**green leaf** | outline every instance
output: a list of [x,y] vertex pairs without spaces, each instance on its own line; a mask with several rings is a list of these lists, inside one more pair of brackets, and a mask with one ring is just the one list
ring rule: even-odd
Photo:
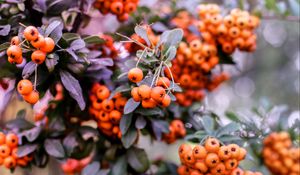
[[123,146],[127,149],[131,146],[133,145],[136,140],[138,135],[137,131],[134,127],[130,127],[132,128],[129,128],[127,132],[125,134],[121,133],[123,134],[121,140],[123,144]]
[[5,51],[3,50],[9,49],[7,48],[11,45],[10,44],[9,42],[6,42],[0,45],[0,52]]
[[60,21],[56,20],[52,22],[47,26],[47,27],[45,31],[45,37],[47,37],[62,23]]
[[126,157],[124,156],[120,156],[122,157],[119,157],[116,163],[115,163],[111,169],[110,175],[126,175],[127,173],[126,174],[127,170],[127,166]]
[[131,87],[127,84],[123,84],[125,85],[122,85],[116,88],[110,95],[109,99],[112,99],[116,94],[120,92],[120,93],[123,92],[130,92],[131,91]]
[[[63,23],[60,22],[59,25],[56,26],[56,24],[59,24],[57,23],[55,24],[55,28],[51,29],[51,31],[49,37],[53,39],[56,45],[61,38],[63,33],[62,34],[63,27]],[[48,32],[50,31],[50,27],[48,30],[49,30]],[[53,25],[54,27],[54,24]]]
[[206,115],[202,117],[201,120],[202,125],[207,133],[210,134],[212,134],[214,130],[214,119],[213,121],[212,117]]
[[96,175],[100,168],[100,163],[98,162],[92,162],[92,163],[88,165],[83,169],[82,174],[83,175]]
[[80,36],[76,33],[63,33],[62,37],[64,37],[62,38],[68,42],[71,42],[72,41],[80,38]]
[[71,96],[72,97],[76,100],[81,110],[84,110],[86,106],[86,104],[84,100],[81,87],[77,79],[74,78],[69,72],[62,70],[60,71],[60,75],[62,83],[64,86],[68,91]]
[[27,110],[23,109],[19,111],[18,112],[16,116],[16,118],[23,118],[24,119],[26,115],[26,111]]
[[227,143],[229,143],[242,140],[241,138],[237,136],[233,136],[229,135],[230,136],[226,135],[228,136],[225,135],[221,137],[219,137],[220,142],[221,141]]
[[45,61],[45,63],[49,72],[52,72],[54,69],[56,64],[58,63],[59,57],[57,54],[54,53],[47,55],[48,60],[47,58]]
[[151,44],[151,43],[148,37],[147,30],[143,27],[138,25],[138,27],[137,25],[134,29],[136,34],[142,38],[142,39],[146,41],[147,45],[150,46]]
[[31,61],[27,63],[24,67],[22,73],[22,77],[25,79],[29,78],[31,74],[35,71],[36,64],[33,62]]
[[152,115],[160,116],[164,116],[164,113],[162,109],[158,107],[154,107],[156,108],[147,109],[143,108],[138,108],[135,112],[142,115],[147,116],[151,116],[149,115],[154,116]]
[[120,127],[121,133],[124,133],[125,134],[130,126],[132,121],[132,114],[128,114],[126,115],[127,114],[123,115],[120,121]]
[[152,128],[152,129],[154,133],[157,140],[161,140],[163,132],[164,133],[169,133],[169,124],[165,121],[161,120],[157,120],[153,119],[151,120]]
[[166,52],[165,57],[166,55],[167,60],[170,61],[175,58],[177,51],[176,47],[174,46],[170,46]]
[[140,102],[136,102],[132,99],[134,98],[130,98],[127,102],[124,108],[124,114],[128,114],[132,112],[139,106]]
[[147,123],[144,117],[142,116],[140,116],[136,119],[135,126],[137,129],[143,129],[146,125]]
[[166,48],[168,48],[172,46],[177,46],[181,41],[183,37],[183,30],[179,28],[177,28],[172,30],[171,30],[164,44]]
[[84,38],[83,39],[86,44],[104,44],[106,41],[98,36],[96,35],[91,35],[93,36],[88,36]]
[[34,125],[28,121],[22,118],[17,118],[17,119],[10,121],[6,124],[6,126],[7,128],[12,130],[13,129],[18,129],[23,130],[30,129],[36,126]]
[[18,157],[23,157],[27,155],[28,155],[36,150],[38,145],[36,144],[25,144],[27,145],[18,146],[18,150],[17,153]]
[[70,47],[73,51],[76,51],[81,49],[85,47],[85,41],[81,39],[77,39],[73,41],[72,40]]
[[235,122],[240,122],[240,120],[238,116],[234,113],[229,111],[228,110],[225,114],[227,118]]
[[29,130],[24,131],[24,134],[28,141],[31,142],[35,141],[38,137],[40,134],[42,130],[42,128],[38,126],[35,127]]
[[65,152],[63,147],[60,141],[61,140],[55,139],[46,139],[44,143],[44,146],[47,153],[52,156],[56,158],[61,158],[65,157]]
[[224,135],[228,135],[239,130],[240,128],[240,126],[236,123],[230,123],[224,126],[219,128],[216,132],[216,134],[217,138],[218,138]]
[[149,169],[150,165],[150,163],[146,153],[144,150],[145,149],[135,148],[137,147],[133,147],[129,149],[126,155],[127,159],[128,162],[132,169],[133,168],[136,172],[141,173],[143,173],[147,171]]

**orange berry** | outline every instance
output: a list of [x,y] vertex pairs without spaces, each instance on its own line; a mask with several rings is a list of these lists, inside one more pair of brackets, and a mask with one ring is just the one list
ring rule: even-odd
[[217,164],[211,171],[213,174],[221,175],[225,173],[226,171],[225,165],[222,163]]
[[4,160],[1,156],[0,159],[0,166],[3,164]]
[[37,50],[33,52],[31,56],[32,61],[37,64],[41,64],[45,61],[46,57],[46,53],[40,50]]
[[151,98],[147,99],[142,100],[142,107],[145,108],[155,108],[156,106],[156,102]]
[[6,140],[6,137],[4,133],[2,132],[0,132],[0,145],[5,144]]
[[189,151],[192,150],[190,146],[186,144],[183,144],[179,147],[178,152],[179,156],[182,157],[183,157],[184,154]]
[[210,153],[206,156],[205,161],[206,165],[211,168],[217,166],[217,165],[220,161],[218,155],[214,153]]
[[217,35],[220,36],[225,36],[227,33],[227,27],[224,25],[219,25],[217,29]]
[[150,99],[151,95],[151,88],[147,85],[142,85],[138,87],[138,92],[141,98],[144,100]]
[[235,169],[238,165],[238,163],[236,159],[229,159],[225,161],[225,166],[227,170],[231,170]]
[[140,82],[143,78],[143,73],[141,69],[139,68],[132,68],[128,73],[128,79],[132,82],[136,83]]
[[231,153],[228,147],[226,146],[221,146],[218,152],[218,156],[219,156],[221,160],[226,160],[230,158],[231,157]]
[[16,146],[15,148],[13,148],[11,152],[11,156],[16,159],[18,159],[19,158],[17,153],[18,149]]
[[34,40],[33,40],[30,42],[32,46],[38,49],[45,46],[45,39],[42,35],[38,35],[38,38]]
[[201,42],[199,39],[195,39],[197,40],[193,40],[189,45],[190,48],[192,52],[197,52],[201,50],[202,43]]
[[232,27],[234,24],[234,18],[232,16],[228,15],[224,17],[224,23],[226,26],[227,27]]
[[10,57],[8,57],[8,62],[12,64],[21,64],[23,62],[23,58],[22,57],[15,59],[14,59]]
[[124,111],[123,110],[127,101],[127,99],[123,97],[122,98],[118,98],[115,102],[115,108],[120,111]]
[[230,42],[226,42],[222,44],[222,49],[225,53],[230,54],[234,51],[234,48]]
[[114,102],[111,100],[106,99],[106,101],[105,99],[102,103],[102,109],[105,111],[109,112],[113,110],[114,108]]
[[217,153],[218,153],[220,146],[220,144],[218,140],[214,138],[208,138],[205,143],[205,148],[208,152]]
[[11,150],[9,146],[5,144],[1,145],[0,146],[0,157],[3,157],[4,158],[9,156],[11,152]]
[[232,43],[233,46],[239,48],[243,48],[244,47],[244,43],[245,43],[243,39],[239,37],[235,39],[234,39]]
[[170,80],[166,77],[159,77],[156,85],[159,86],[161,86],[165,88],[169,88],[170,86]]
[[122,14],[117,16],[118,21],[121,22],[127,21],[129,17],[128,13],[124,13]]
[[124,11],[127,13],[131,13],[135,11],[136,9],[136,4],[131,2],[129,2],[125,4]]
[[117,135],[120,131],[120,128],[118,126],[114,126],[112,130],[113,134]]
[[17,89],[20,94],[22,95],[26,95],[30,94],[33,90],[33,84],[31,83],[32,82],[26,79],[24,79],[20,81],[19,82],[17,86]]
[[195,163],[195,168],[197,169],[202,173],[206,173],[208,170],[208,168],[206,164],[204,163],[206,162],[198,161]]
[[165,89],[159,86],[157,86],[151,89],[151,98],[155,100],[157,102],[161,102],[164,98],[164,97],[166,94]]
[[197,170],[192,170],[190,173],[190,175],[203,175]]
[[4,159],[3,165],[7,168],[10,169],[15,167],[16,165],[16,159],[15,159],[11,156],[7,157]]
[[24,35],[25,39],[29,41],[36,40],[38,37],[39,33],[36,27],[32,26],[27,26],[29,27],[26,27],[24,31]]
[[6,135],[6,144],[11,148],[13,148],[17,147],[18,143],[18,138],[16,134],[10,133]]
[[19,45],[20,44],[20,40],[18,36],[14,36],[11,40],[10,44],[13,45]]
[[142,100],[141,99],[138,92],[138,87],[134,87],[133,89],[132,87],[131,94],[131,95],[134,100],[134,101],[138,102]]
[[191,81],[191,76],[187,74],[183,74],[183,76],[182,74],[179,80],[180,84],[180,85],[185,86],[189,86],[189,84],[190,84],[192,80]]
[[23,96],[24,100],[29,103],[32,104],[34,104],[38,102],[39,98],[39,93],[36,91],[32,91],[32,92],[28,94]]
[[119,15],[123,13],[124,7],[122,3],[123,2],[114,1],[116,2],[112,2],[110,8],[111,12],[115,14],[118,14]]
[[121,112],[117,111],[118,110],[114,110],[112,111],[111,111],[109,115],[110,121],[114,124],[119,124],[120,120],[122,116]]
[[233,170],[230,175],[244,175],[244,171],[242,169],[238,168],[237,168]]
[[113,126],[112,123],[108,122],[102,122],[98,123],[100,128],[107,130],[111,130]]
[[229,144],[228,147],[231,154],[231,157],[234,158],[238,158],[240,153],[240,147],[236,144]]
[[8,57],[11,57],[13,59],[18,59],[22,57],[22,52],[21,47],[15,45],[11,45],[7,50],[7,52],[6,52]]
[[45,40],[45,42],[44,46],[39,49],[42,51],[48,53],[52,52],[55,46],[55,43],[53,39],[49,37],[47,37],[43,40]]
[[206,149],[204,149],[206,148],[200,145],[198,145],[194,147],[193,150],[193,156],[197,159],[204,159],[206,157],[207,153]]
[[170,105],[171,101],[171,97],[167,94],[166,94],[163,99],[159,104],[163,107],[168,107]]
[[235,38],[239,36],[240,34],[240,29],[236,27],[233,27],[229,28],[229,29],[228,33],[230,37]]
[[99,115],[97,117],[100,121],[104,122],[108,122],[110,120],[109,113],[104,111],[100,111]]
[[22,159],[16,159],[17,163],[17,165],[24,167],[27,166],[28,162],[26,160]]
[[194,164],[196,160],[195,159],[193,156],[193,154],[191,150],[187,152],[186,153],[183,157],[185,162],[188,164]]
[[99,100],[94,100],[92,103],[92,107],[97,110],[103,109],[102,108],[102,101],[98,99]]
[[247,152],[247,150],[243,148],[239,148],[239,156],[237,158],[238,161],[240,161],[244,159],[245,159]]
[[97,98],[103,100],[107,99],[110,95],[110,93],[109,89],[105,86],[100,86],[96,92]]

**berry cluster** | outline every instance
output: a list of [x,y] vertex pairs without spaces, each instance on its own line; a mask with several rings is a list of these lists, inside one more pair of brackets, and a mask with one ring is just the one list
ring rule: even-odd
[[300,149],[298,146],[297,148],[292,146],[292,142],[290,137],[288,133],[286,132],[281,132],[277,133],[276,132],[272,133],[264,139],[264,147],[262,153],[264,161],[265,164],[274,175],[285,175],[287,174],[292,175],[296,175],[300,173],[300,165],[299,167],[300,159]]
[[222,50],[226,53],[229,54],[233,53],[236,48],[244,51],[253,52],[256,48],[256,36],[253,31],[258,27],[259,23],[259,19],[255,16],[250,15],[249,12],[238,9],[231,10],[229,15],[222,16],[219,6],[215,4],[210,4],[204,5],[202,4],[198,6],[198,13],[200,20],[197,24],[197,27],[201,34],[204,41],[210,43],[215,44],[219,44],[222,46]]
[[[163,107],[167,107],[169,106],[171,102],[171,98],[166,91],[166,88],[170,87],[170,81],[168,78],[164,77],[159,77],[157,80],[156,86],[155,87],[151,87],[147,85],[143,84],[137,87],[132,88],[131,93],[132,98],[137,102],[142,102],[142,107],[145,108],[154,108],[158,105],[159,105]],[[128,73],[128,79],[132,82],[137,83],[143,80],[143,73],[141,69],[139,68],[132,68]]]
[[186,130],[182,121],[177,119],[173,120],[170,124],[169,129],[170,132],[168,134],[164,134],[163,139],[163,140],[169,144],[174,143],[177,139],[182,138],[186,135]]
[[127,101],[127,98],[123,97],[120,93],[115,94],[112,99],[109,99],[111,93],[110,90],[105,86],[97,83],[93,85],[90,96],[91,106],[89,109],[89,113],[95,118],[96,118],[98,122],[98,126],[102,132],[103,133],[108,136],[116,137],[121,138],[122,135],[119,126],[120,121],[123,113],[124,107]]
[[16,167],[17,165],[22,167],[27,166],[28,162],[32,160],[32,156],[18,157],[17,153],[18,149],[18,138],[16,134],[10,133],[6,135],[4,133],[0,132],[0,165],[4,165],[6,168],[11,169]]
[[36,90],[35,90],[33,85],[31,81],[26,79],[24,79],[20,81],[19,82],[17,86],[17,89],[19,93],[20,93],[25,101],[31,104],[36,104],[39,99],[39,92]]
[[83,168],[84,168],[90,163],[91,159],[92,158],[88,157],[80,160],[70,158],[68,159],[63,163],[61,165],[62,171],[63,169],[64,174],[69,175],[71,175],[76,174],[81,172]]
[[18,36],[14,36],[11,40],[11,45],[7,50],[8,61],[11,63],[17,64],[21,64],[23,60],[22,55],[22,50],[20,44],[21,46],[24,41],[30,42],[31,46],[37,50],[33,51],[31,55],[31,58],[33,62],[37,64],[41,64],[45,61],[47,53],[52,52],[55,46],[54,40],[53,39],[49,37],[45,37],[40,34],[39,33],[36,27],[32,26],[27,26],[29,27],[26,27],[23,33],[25,40],[21,42],[19,37]]
[[[178,175],[199,175],[203,174],[210,175],[232,175],[236,168],[238,168],[239,162],[245,158],[247,151],[243,148],[242,148],[235,144],[223,145],[221,146],[220,142],[214,138],[208,138],[205,142],[204,146],[200,145],[196,145],[193,149],[191,146],[184,144],[180,146],[179,150],[179,154],[182,165],[178,170]],[[239,174],[234,174],[235,175]]]
[[118,56],[119,51],[114,45],[114,40],[112,36],[104,34],[100,34],[99,37],[105,40],[105,43],[103,44],[96,45],[91,48],[95,50],[100,50],[102,54],[102,57],[106,57],[114,59],[115,58]]
[[96,0],[94,3],[94,7],[100,11],[104,15],[109,13],[109,12],[117,16],[118,21],[122,22],[126,21],[129,17],[129,14],[135,11],[136,11],[139,0],[100,0]]

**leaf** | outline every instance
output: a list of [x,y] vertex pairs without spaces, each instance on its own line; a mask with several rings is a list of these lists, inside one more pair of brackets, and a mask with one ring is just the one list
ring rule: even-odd
[[150,165],[150,163],[146,153],[143,149],[133,147],[129,149],[126,155],[127,159],[128,162],[132,169],[133,168],[136,172],[140,173],[143,173],[149,169]]
[[135,112],[139,114],[141,114],[147,116],[154,116],[152,115],[160,116],[164,116],[164,112],[161,108],[157,107],[149,109],[142,108],[138,108]]
[[48,71],[51,72],[54,70],[55,66],[58,62],[59,56],[56,54],[54,53],[47,56],[47,57],[51,59],[46,59],[46,61],[45,61]]
[[53,39],[56,45],[61,38],[62,37],[63,23],[60,23],[59,25],[52,30],[50,35],[49,37]]
[[3,50],[9,49],[7,48],[11,45],[10,44],[9,42],[6,42],[0,45],[0,52],[5,51]]
[[96,136],[99,136],[99,133],[97,129],[87,126],[81,126],[79,129],[79,131],[81,135],[81,137],[85,140],[87,140]]
[[229,134],[237,131],[241,128],[240,127],[237,123],[230,123],[224,126],[219,128],[216,132],[216,134],[217,138],[222,136],[225,135],[229,135]]
[[0,36],[7,36],[9,34],[11,27],[8,23],[7,25],[0,25]]
[[63,40],[64,39],[68,42],[72,41],[73,40],[79,39],[81,37],[76,33],[63,33],[62,38],[63,36]]
[[85,43],[84,40],[80,39],[75,39],[77,40],[72,41],[70,47],[72,50],[76,51],[85,47]]
[[164,44],[166,48],[169,48],[171,46],[177,46],[181,41],[183,37],[183,30],[179,28],[178,28],[171,30],[170,33],[169,33],[165,43]]
[[225,113],[226,117],[235,122],[240,122],[240,120],[238,116],[234,113],[229,111],[228,111]]
[[84,38],[83,39],[86,44],[104,44],[106,41],[102,38],[100,38],[100,37],[96,35],[91,35],[93,36],[88,36]]
[[132,99],[134,98],[130,98],[126,103],[125,107],[124,108],[124,114],[128,114],[132,112],[139,106],[140,102],[136,102]]
[[140,116],[136,119],[135,126],[137,129],[143,129],[146,125],[147,123],[144,117],[142,116]]
[[22,77],[25,79],[28,79],[30,76],[35,70],[36,64],[33,62],[31,61],[27,63],[23,69],[22,73]]
[[121,139],[123,146],[127,149],[131,146],[133,145],[136,140],[138,135],[137,131],[134,127],[130,127],[132,128],[129,128],[127,132],[125,134],[121,133],[123,134]]
[[142,38],[147,44],[149,47],[151,44],[151,43],[148,37],[147,30],[143,27],[138,25],[138,27],[137,25],[134,29],[136,34]]
[[128,115],[123,115],[120,121],[120,127],[121,133],[125,134],[129,128],[131,124],[132,120],[132,114],[126,114]]
[[219,138],[220,140],[220,141],[224,142],[229,143],[236,141],[240,141],[242,139],[240,137],[236,136],[230,136],[232,135],[226,136],[225,135]]
[[161,140],[162,136],[162,133],[169,133],[169,125],[166,121],[160,120],[156,120],[152,119],[151,122],[152,125],[152,129],[155,135],[157,140]]
[[214,129],[214,119],[213,121],[212,117],[206,115],[202,117],[201,121],[202,125],[207,133],[210,134],[212,134]]
[[81,87],[77,79],[74,78],[69,72],[61,70],[60,73],[62,83],[67,90],[68,90],[70,94],[77,102],[81,110],[84,110],[86,105],[86,104],[83,98],[82,91]]
[[18,129],[23,130],[30,129],[36,126],[34,125],[28,121],[22,118],[17,118],[17,119],[10,121],[6,124],[6,126],[7,128],[12,130],[13,129]]
[[26,114],[26,110],[24,109],[21,110],[17,112],[19,113],[16,114],[16,118],[25,118]]
[[77,135],[73,132],[69,133],[63,140],[63,145],[66,149],[66,152],[69,157],[73,152],[76,147],[79,146],[79,142],[77,140]]
[[99,162],[92,162],[92,163],[88,165],[83,169],[82,174],[83,175],[96,175],[100,168],[100,166]]
[[47,26],[47,28],[45,30],[45,35],[44,33],[45,37],[47,37],[58,27],[60,27],[58,26],[62,23],[60,21],[56,20],[52,22]]
[[167,60],[169,60],[169,61],[175,58],[177,51],[176,47],[175,46],[171,46],[171,48],[170,46],[166,53]]
[[126,157],[124,156],[120,156],[122,157],[119,157],[117,161],[113,166],[111,169],[110,175],[120,175],[125,174],[123,175],[127,174],[124,172],[127,172],[127,166]]
[[218,52],[219,62],[221,64],[236,64],[233,60],[232,56],[227,54],[222,50],[221,46],[218,46],[217,48]]
[[31,142],[35,141],[38,137],[40,134],[42,130],[42,128],[38,126],[35,127],[29,130],[24,131],[24,134],[28,141]]
[[72,59],[73,57],[75,61],[78,61],[78,57],[74,51],[70,48],[67,48],[66,50],[72,57]]
[[60,141],[56,139],[46,139],[44,143],[44,146],[47,153],[52,156],[56,158],[61,158],[65,157],[65,152],[63,147]]
[[25,144],[27,145],[18,146],[18,148],[17,153],[18,157],[23,157],[27,155],[28,155],[36,150],[38,145],[36,144]]
[[122,85],[116,88],[110,95],[109,99],[112,99],[117,93],[122,92],[130,92],[131,91],[131,87],[127,84],[123,84],[125,85]]

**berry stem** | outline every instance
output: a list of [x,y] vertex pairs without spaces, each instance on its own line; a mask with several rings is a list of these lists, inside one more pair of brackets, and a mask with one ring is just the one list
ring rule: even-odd
[[164,62],[163,61],[164,64],[167,68],[170,73],[170,74],[172,81],[172,85],[171,89],[175,88],[174,87],[174,83],[175,84],[174,78],[169,66]]
[[19,25],[23,26],[25,29],[27,26],[20,22],[19,21]]
[[145,48],[142,53],[140,57],[139,56],[138,60],[136,64],[136,66],[137,68],[140,61],[143,57],[144,54],[147,49],[148,48]]

